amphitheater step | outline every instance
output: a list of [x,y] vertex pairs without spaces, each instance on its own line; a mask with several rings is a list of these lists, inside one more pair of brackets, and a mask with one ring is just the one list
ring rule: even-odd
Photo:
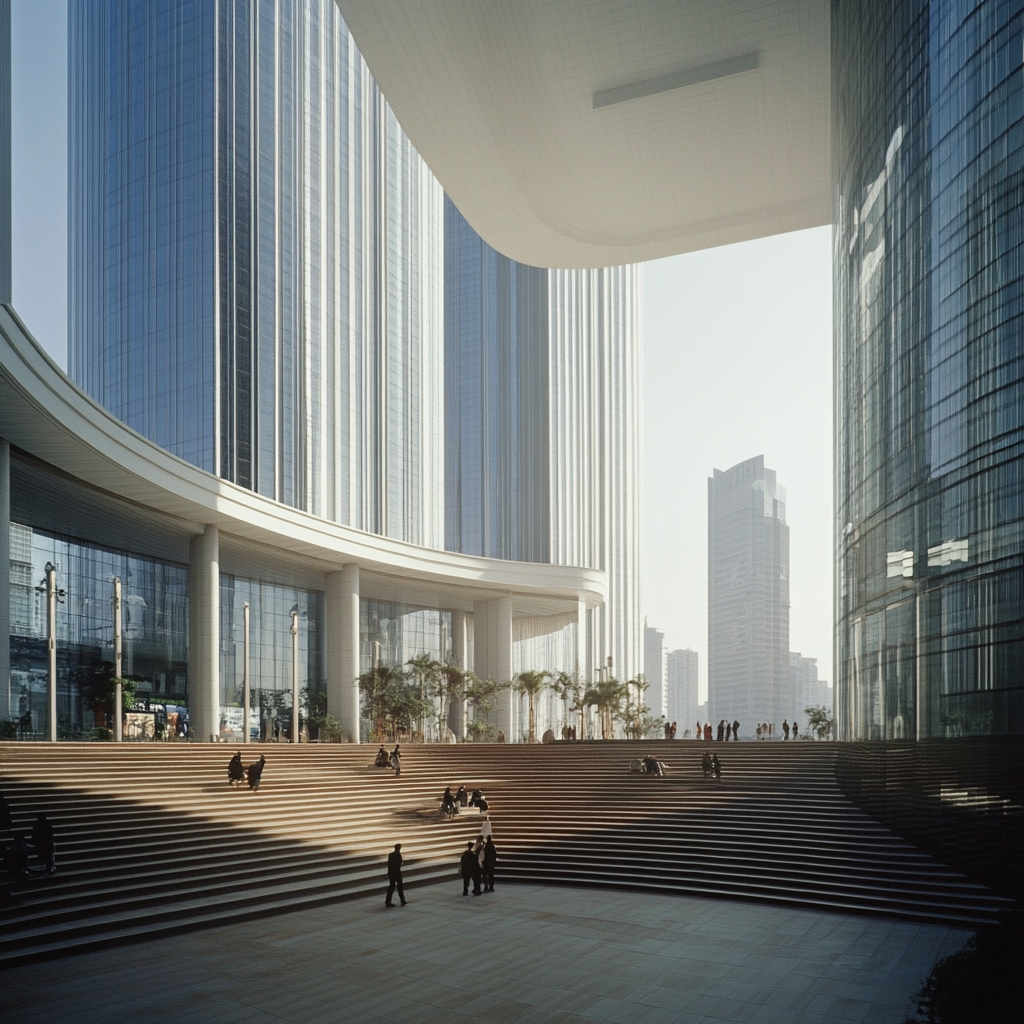
[[[186,744],[0,744],[2,790],[12,808],[16,832],[27,833],[36,814],[46,814],[57,831],[59,873],[55,876],[1,879],[0,966],[267,915],[384,893],[384,858],[395,842],[402,842],[409,887],[449,881],[455,889],[458,856],[481,829],[480,817],[441,818],[437,808],[444,786],[481,788],[488,798],[499,857],[499,885],[517,881],[619,888],[766,901],[964,924],[990,922],[1009,902],[935,861],[872,820],[844,796],[834,779],[834,747],[815,743],[736,743],[715,745],[725,769],[721,780],[704,780],[699,769],[700,742],[410,746],[400,776],[372,767],[375,745],[249,745],[245,760],[268,757],[260,792],[229,787],[225,773],[230,747]],[[665,779],[629,773],[629,761],[650,751],[671,766]]]

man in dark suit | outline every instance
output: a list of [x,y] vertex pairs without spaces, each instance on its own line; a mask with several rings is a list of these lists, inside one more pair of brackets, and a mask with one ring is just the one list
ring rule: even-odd
[[402,844],[396,844],[393,852],[389,854],[387,864],[389,886],[385,901],[385,907],[393,907],[393,893],[397,889],[401,905],[405,906],[407,902],[404,896],[402,873],[403,858],[400,852]]
[[474,841],[468,841],[466,850],[463,853],[460,860],[460,872],[463,883],[463,890],[462,895],[465,896],[469,894],[469,885],[474,873],[475,867],[478,863],[477,854],[473,851]]
[[483,872],[484,892],[494,892],[495,872],[495,868],[497,857],[497,853],[491,836],[487,836],[484,849]]

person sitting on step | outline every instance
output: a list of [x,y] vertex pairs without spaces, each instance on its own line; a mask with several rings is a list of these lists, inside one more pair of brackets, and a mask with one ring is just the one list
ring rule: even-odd
[[265,766],[266,760],[265,756],[261,755],[260,760],[249,765],[247,772],[248,783],[250,790],[254,793],[258,791],[260,785],[262,773]]
[[446,787],[441,801],[440,808],[442,815],[447,818],[451,818],[457,813],[455,799],[452,794],[450,787]]
[[233,785],[245,781],[245,770],[240,752],[236,752],[230,760],[228,767],[228,773],[229,785]]
[[474,790],[471,798],[469,802],[469,806],[478,807],[481,813],[487,812],[488,804],[482,793],[479,789]]

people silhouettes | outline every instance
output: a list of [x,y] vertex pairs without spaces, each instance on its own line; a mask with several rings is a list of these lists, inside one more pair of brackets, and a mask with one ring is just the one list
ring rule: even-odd
[[401,765],[400,744],[397,742],[390,755],[389,761],[390,765],[394,770],[396,778],[401,775]]
[[717,742],[722,742],[724,737],[725,725],[725,720],[723,719],[718,723],[717,730]]
[[389,886],[385,900],[385,907],[393,907],[393,895],[396,889],[402,906],[406,905],[407,901],[404,896],[404,892],[402,872],[403,859],[401,853],[401,844],[397,843],[392,852],[388,855],[387,868]]
[[783,727],[784,741],[789,741],[790,728],[788,720],[784,720]]
[[798,724],[796,720],[792,724],[792,740],[796,741],[798,737]]
[[487,835],[483,852],[483,874],[484,892],[494,892],[495,874],[495,868],[497,857],[496,848],[490,835]]
[[32,844],[48,875],[56,874],[55,853],[55,836],[52,824],[44,815],[40,814],[36,818],[31,831]]
[[735,720],[732,724],[732,733],[734,741],[738,741],[738,732],[740,725],[739,720]]
[[259,761],[249,765],[247,772],[248,783],[250,790],[254,793],[258,791],[261,781],[262,774],[265,766],[266,758],[262,754]]
[[228,767],[228,773],[229,785],[235,785],[245,780],[245,770],[240,751],[236,751],[235,755],[230,759]]
[[474,866],[478,863],[473,841],[468,841],[466,845],[466,849],[462,854],[460,860],[460,874],[463,884],[462,896],[469,896],[469,887],[474,871]]

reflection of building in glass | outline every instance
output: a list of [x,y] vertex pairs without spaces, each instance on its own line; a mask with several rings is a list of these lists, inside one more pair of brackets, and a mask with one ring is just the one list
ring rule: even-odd
[[21,635],[32,635],[36,630],[37,617],[36,613],[38,601],[35,586],[39,582],[32,577],[32,529],[16,523],[10,523],[10,633]]
[[263,0],[189,5],[103,0],[69,8],[69,157],[69,344],[71,377],[130,426],[194,464],[250,489],[337,522],[430,546],[443,547],[442,192],[396,122],[331,0],[294,4]]
[[789,530],[785,520],[785,490],[777,484],[775,471],[765,468],[762,455],[724,471],[715,470],[709,481],[708,548],[709,626],[708,703],[711,720],[740,721],[743,736],[752,733],[758,722],[780,722],[789,711],[785,696],[789,686]]
[[[639,268],[632,266],[595,270],[543,270],[518,264],[487,246],[446,198],[445,203],[445,547],[486,556],[601,568],[609,574],[609,598],[604,607],[588,611],[579,672],[588,681],[611,654],[614,675],[625,681],[641,670],[639,567],[639,405],[640,365]],[[549,632],[549,642],[516,643],[516,667],[577,670],[574,642]]]
[[698,655],[696,651],[685,649],[669,652],[666,657],[667,707],[666,717],[669,721],[677,724],[678,738],[683,738],[688,731],[693,735],[698,706]]
[[836,442],[836,718],[842,740],[1024,733],[1024,183],[1024,75],[1021,68],[1024,21],[1022,4],[979,0],[966,18],[959,4],[906,1],[881,6],[864,1],[833,5],[833,87]]

